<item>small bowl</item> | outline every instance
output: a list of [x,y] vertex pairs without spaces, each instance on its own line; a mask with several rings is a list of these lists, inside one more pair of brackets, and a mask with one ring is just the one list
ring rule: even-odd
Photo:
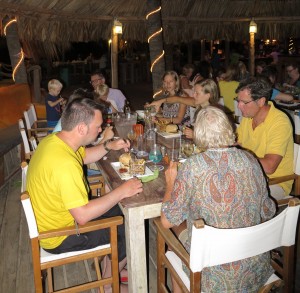
[[136,110],[136,112],[140,118],[144,119],[145,117],[145,115],[144,110]]

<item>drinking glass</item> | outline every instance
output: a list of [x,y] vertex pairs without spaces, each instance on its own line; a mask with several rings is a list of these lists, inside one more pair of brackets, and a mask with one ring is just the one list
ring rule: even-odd
[[183,147],[183,153],[188,157],[189,157],[193,154],[194,150],[194,146],[192,142],[190,141],[185,141]]
[[131,128],[130,132],[128,132],[127,136],[130,141],[134,141],[136,138],[136,134],[134,130],[132,129]]
[[148,153],[146,149],[146,143],[143,135],[139,135],[137,139],[137,157],[141,158],[143,157],[147,157],[148,155]]
[[132,152],[136,152],[135,148],[134,150],[134,145],[136,140],[136,136],[137,138],[135,131],[132,129],[128,132],[127,136],[131,143],[131,150]]
[[156,112],[157,114],[155,106],[151,106],[150,109],[150,114],[152,117],[156,116]]
[[154,144],[150,151],[149,156],[149,160],[151,160],[154,164],[154,166],[150,166],[150,169],[153,171],[158,170],[160,171],[164,169],[165,168],[161,165],[158,165],[156,164],[162,160],[162,154],[160,148],[157,144]]

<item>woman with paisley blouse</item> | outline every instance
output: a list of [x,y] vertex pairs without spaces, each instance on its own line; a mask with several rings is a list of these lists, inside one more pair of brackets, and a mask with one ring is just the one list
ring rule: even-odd
[[[241,228],[256,225],[271,218],[275,213],[275,205],[269,196],[265,178],[262,170],[256,158],[250,153],[235,147],[235,136],[231,125],[225,113],[216,107],[208,106],[199,112],[195,123],[194,138],[196,145],[206,151],[190,157],[177,169],[177,163],[171,162],[169,167],[166,171],[166,190],[162,205],[161,220],[165,228],[177,228],[185,222],[187,226],[186,236],[178,235],[188,252],[190,250],[191,234],[193,220],[203,218],[206,224],[218,228]],[[202,272],[202,283],[201,292],[257,292],[259,287],[263,285],[272,274],[269,252],[260,255],[232,263],[206,268]],[[180,292],[175,282],[173,282],[174,293]]]

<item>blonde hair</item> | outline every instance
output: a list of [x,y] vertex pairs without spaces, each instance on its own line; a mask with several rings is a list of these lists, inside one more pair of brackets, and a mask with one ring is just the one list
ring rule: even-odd
[[55,79],[51,79],[48,83],[48,91],[55,89],[59,89],[58,88],[62,89],[63,85],[62,84],[59,80]]
[[96,93],[100,96],[106,96],[108,94],[109,90],[109,88],[107,84],[101,84],[103,85],[98,85],[95,90]]
[[235,141],[235,135],[231,124],[226,114],[221,110],[215,107],[211,106],[207,106],[199,111],[196,120],[194,128],[194,140],[197,146],[204,149],[224,147],[233,145]]
[[205,94],[210,94],[209,101],[209,103],[213,105],[218,103],[219,101],[219,90],[217,84],[211,79],[206,79],[204,80],[203,80],[196,82],[194,86],[197,85],[201,86],[202,87]]
[[[163,84],[164,82],[164,78],[168,75],[172,76],[174,78],[176,85],[175,91],[176,93],[179,92],[180,88],[180,80],[178,74],[174,71],[166,71],[163,76],[162,79]],[[167,93],[165,90],[164,88],[164,92]]]

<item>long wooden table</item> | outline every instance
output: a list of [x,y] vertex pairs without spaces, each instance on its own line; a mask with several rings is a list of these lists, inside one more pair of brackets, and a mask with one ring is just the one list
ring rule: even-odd
[[[147,292],[148,288],[147,281],[147,261],[146,248],[145,225],[145,220],[160,216],[161,204],[165,189],[165,180],[164,171],[162,171],[157,179],[143,184],[143,192],[138,195],[122,200],[119,205],[124,214],[125,219],[126,241],[126,251],[127,255],[129,280],[128,284],[129,288],[129,292]],[[103,175],[109,187],[113,189],[124,183],[109,163],[118,161],[121,151],[112,151],[107,154],[107,160],[101,159],[97,164]],[[158,135],[157,141],[169,148],[172,146],[172,139],[164,139]]]

